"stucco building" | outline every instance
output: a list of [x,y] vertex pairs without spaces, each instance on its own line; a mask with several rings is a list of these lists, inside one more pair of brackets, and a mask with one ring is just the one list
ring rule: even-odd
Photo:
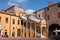
[[[39,37],[44,38],[46,38],[51,36],[51,34],[56,35],[55,33],[55,29],[59,29],[56,31],[59,31],[60,29],[60,18],[59,20],[60,16],[60,3],[53,4],[52,2],[49,2],[48,5],[49,6],[42,9],[38,10],[34,12],[32,13],[34,14],[26,15],[28,14],[24,13],[24,9],[21,7],[19,7],[15,5],[5,10],[1,10],[0,13],[0,36],[4,36],[5,38],[5,36],[12,37],[22,37],[35,38],[41,38]],[[56,33],[59,35],[60,35],[60,32]]]

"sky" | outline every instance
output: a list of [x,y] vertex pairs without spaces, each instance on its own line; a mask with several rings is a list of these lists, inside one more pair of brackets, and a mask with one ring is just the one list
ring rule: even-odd
[[54,4],[60,2],[60,0],[0,0],[0,10],[6,9],[14,5],[20,6],[20,7],[24,8],[25,11],[35,11],[43,8],[47,6],[48,6],[48,2],[50,2],[50,1],[54,3]]

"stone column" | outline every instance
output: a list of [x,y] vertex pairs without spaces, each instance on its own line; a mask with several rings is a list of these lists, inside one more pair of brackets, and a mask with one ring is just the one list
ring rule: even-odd
[[[24,30],[22,28],[23,32],[22,35],[23,33],[23,38],[24,36]],[[23,25],[22,25],[24,29],[24,20],[23,22]]]
[[36,37],[36,24],[35,26],[35,39]]
[[42,37],[42,26],[41,28],[41,39]]
[[[31,30],[31,22],[30,24],[30,32]],[[30,38],[31,36],[31,31],[30,33]]]

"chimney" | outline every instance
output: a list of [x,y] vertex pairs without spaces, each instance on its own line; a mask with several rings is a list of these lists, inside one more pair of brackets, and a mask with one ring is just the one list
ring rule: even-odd
[[48,2],[48,6],[50,6],[54,4],[52,2]]

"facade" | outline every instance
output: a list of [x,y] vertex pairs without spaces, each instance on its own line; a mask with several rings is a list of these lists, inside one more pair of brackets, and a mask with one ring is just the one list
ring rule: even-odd
[[[49,2],[48,5],[49,6],[42,9],[38,10],[35,12],[34,13],[37,18],[43,20],[44,19],[46,23],[47,36],[47,37],[52,38],[52,36],[55,37],[57,36],[58,38],[60,35],[60,2],[55,4],[54,4],[51,2]],[[43,12],[43,10],[44,10],[44,11]]]
[[[54,4],[50,2],[48,3],[48,7],[38,10],[34,12],[33,13],[33,14],[26,15],[28,14],[24,13],[24,9],[15,5],[5,10],[1,10],[0,13],[0,36],[5,37],[21,37],[24,38],[22,37],[33,38],[41,38],[39,37],[44,38],[46,38],[51,36],[51,34],[56,35],[55,33],[55,29],[57,29],[57,31],[59,31],[60,29],[60,18],[59,20],[60,16],[60,3]],[[58,32],[56,33],[59,35],[60,35],[60,32]]]

